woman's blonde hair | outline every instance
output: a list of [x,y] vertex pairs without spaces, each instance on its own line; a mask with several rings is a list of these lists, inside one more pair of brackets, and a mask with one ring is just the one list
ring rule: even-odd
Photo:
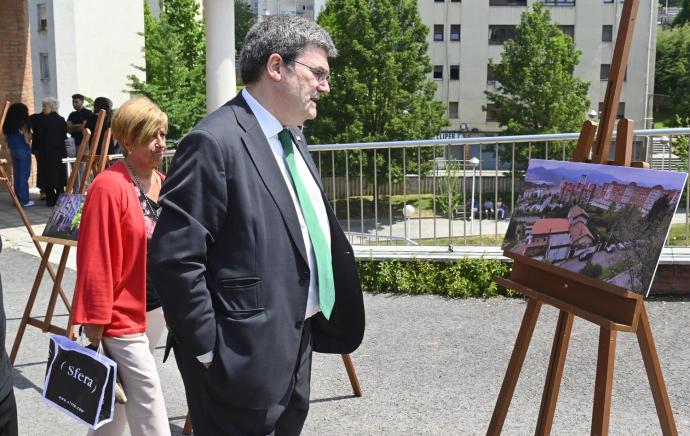
[[167,131],[168,125],[168,120],[167,116],[157,105],[147,98],[142,97],[138,97],[126,101],[117,111],[112,120],[112,136],[129,151],[128,147],[137,147],[145,144],[155,137],[159,130],[163,129]]

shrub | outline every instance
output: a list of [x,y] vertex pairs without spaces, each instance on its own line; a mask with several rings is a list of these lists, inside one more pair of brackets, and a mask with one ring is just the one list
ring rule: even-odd
[[359,260],[357,263],[363,290],[372,293],[396,293],[416,295],[427,294],[441,295],[456,298],[478,297],[483,298],[500,295],[509,296],[515,296],[515,292],[498,285],[493,280],[494,276],[505,277],[509,275],[512,264],[493,259],[476,259],[464,258],[456,261],[436,262],[427,260],[391,261]]

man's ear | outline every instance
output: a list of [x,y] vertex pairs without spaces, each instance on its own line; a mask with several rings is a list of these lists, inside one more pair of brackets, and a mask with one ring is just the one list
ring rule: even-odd
[[272,80],[277,82],[282,80],[282,69],[285,68],[282,57],[278,53],[274,53],[269,56],[266,65],[266,69],[268,77]]

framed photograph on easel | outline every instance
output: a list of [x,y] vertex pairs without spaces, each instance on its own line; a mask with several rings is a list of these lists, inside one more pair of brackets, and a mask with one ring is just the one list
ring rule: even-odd
[[665,241],[687,177],[684,173],[617,166],[532,159],[529,164],[523,192],[519,196],[502,248],[518,255],[522,255],[563,269],[590,277],[646,296],[649,291]]
[[53,212],[43,232],[42,236],[47,237],[77,241],[80,221],[82,209],[85,201],[85,194],[66,193],[60,195],[53,210]]

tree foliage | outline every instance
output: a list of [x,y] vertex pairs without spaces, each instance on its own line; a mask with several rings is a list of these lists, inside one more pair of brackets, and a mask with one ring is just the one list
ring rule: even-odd
[[204,25],[199,15],[199,6],[195,0],[162,0],[160,17],[155,18],[145,4],[145,44],[144,48],[146,67],[136,67],[146,74],[144,82],[134,75],[129,76],[131,92],[143,95],[154,101],[167,113],[169,121],[169,138],[180,138],[189,130],[206,114],[205,93],[206,88],[205,65],[205,46]]
[[678,15],[674,19],[672,26],[676,27],[677,26],[682,26],[690,23],[690,0],[682,0],[681,9]]
[[[504,50],[499,64],[492,64],[496,79],[501,85],[497,92],[486,91],[488,102],[494,105],[496,118],[500,125],[505,128],[507,134],[515,135],[572,132],[580,129],[589,106],[588,91],[589,83],[574,76],[574,70],[579,61],[580,52],[571,38],[563,33],[551,19],[550,12],[539,2],[535,2],[533,10],[522,13],[521,21],[516,30],[516,37],[504,43]],[[517,160],[525,160],[526,156],[517,156]]]
[[686,126],[690,121],[690,23],[684,25],[660,30],[657,36],[657,48],[655,72],[655,93],[671,96],[670,102],[672,115],[670,124],[678,126]]
[[[328,0],[317,22],[330,33],[340,55],[331,61],[330,93],[319,101],[318,117],[306,124],[305,131],[311,142],[317,144],[407,140],[433,138],[440,129],[448,124],[443,104],[433,98],[436,86],[429,76],[432,66],[428,53],[428,29],[421,20],[415,0]],[[399,182],[404,174],[418,173],[430,168],[433,151],[429,149],[405,151],[399,149],[384,153],[371,151],[360,154],[356,152],[349,152],[349,168],[352,173],[359,171],[359,158],[367,175],[372,176],[375,171],[381,181]],[[339,153],[331,162],[327,161],[322,170],[327,174],[334,162],[337,174],[343,174],[346,160],[345,153]]]
[[443,105],[434,99],[435,85],[428,75],[433,67],[427,52],[428,28],[422,23],[415,0],[329,0],[317,20],[331,35],[340,55],[331,61],[331,92],[320,101],[318,118],[307,124],[309,135],[313,143],[339,143],[381,141],[432,138],[447,122]]
[[248,4],[241,0],[234,0],[235,28],[235,53],[236,59],[239,54],[243,45],[246,35],[251,27],[256,21],[256,15],[251,10]]

